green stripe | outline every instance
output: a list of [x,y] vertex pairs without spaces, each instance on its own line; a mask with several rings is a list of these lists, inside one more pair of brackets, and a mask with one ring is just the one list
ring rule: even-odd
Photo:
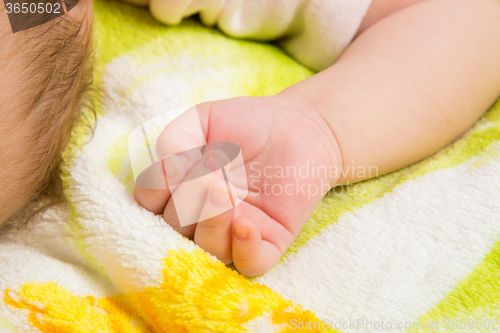
[[[99,45],[96,51],[96,73],[103,73],[106,65],[114,59],[125,54],[130,55],[138,66],[150,64],[161,58],[168,64],[164,57],[178,58],[187,57],[199,59],[199,65],[206,70],[215,68],[233,81],[238,76],[238,82],[235,86],[229,82],[208,82],[201,90],[211,89],[219,85],[225,88],[234,88],[235,95],[260,96],[274,94],[314,73],[293,60],[277,47],[270,44],[229,38],[217,30],[201,26],[193,20],[184,20],[180,26],[168,26],[158,23],[145,9],[114,1],[98,0],[95,4],[94,36]],[[102,75],[96,75],[97,86],[102,84]]]
[[390,192],[397,186],[405,182],[438,170],[452,167],[458,165],[488,150],[478,161],[474,165],[479,166],[483,165],[489,161],[488,157],[497,156],[498,152],[489,151],[488,147],[496,141],[500,140],[500,102],[497,102],[476,124],[465,136],[426,159],[395,172],[377,178],[373,178],[354,185],[336,188],[337,192],[343,190],[342,194],[331,190],[324,198],[293,244],[280,260],[281,264],[289,254],[295,253],[312,238],[337,221],[339,217],[372,202]]
[[[449,293],[438,305],[434,307],[425,315],[421,317],[418,321],[422,322],[424,329],[417,332],[429,332],[446,331],[446,325],[453,329],[453,325],[460,327],[460,318],[469,324],[471,328],[478,328],[478,323],[486,324],[486,319],[496,318],[498,323],[497,328],[489,331],[500,331],[500,241],[495,244],[494,248],[475,269],[467,277],[460,281],[454,290]],[[436,326],[429,327],[429,321],[438,325],[438,329],[434,329]],[[469,319],[476,321],[474,327]],[[491,221],[491,223],[498,223],[498,221]],[[466,329],[466,331],[474,331],[471,329]]]

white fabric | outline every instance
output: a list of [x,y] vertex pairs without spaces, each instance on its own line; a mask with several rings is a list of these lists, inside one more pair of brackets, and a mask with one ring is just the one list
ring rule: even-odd
[[180,23],[183,18],[199,13],[203,23],[207,25],[216,25],[229,36],[264,41],[278,40],[279,44],[292,56],[302,64],[314,70],[322,70],[333,64],[353,39],[368,9],[372,0],[224,0],[151,0],[150,9],[153,16],[163,23],[174,25]]

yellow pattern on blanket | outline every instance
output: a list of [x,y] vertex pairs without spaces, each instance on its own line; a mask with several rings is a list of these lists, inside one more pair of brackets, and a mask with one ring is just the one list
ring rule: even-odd
[[[106,298],[97,299],[92,296],[77,296],[53,282],[43,283],[39,282],[27,283],[18,289],[19,298],[11,294],[10,290],[5,290],[5,302],[13,307],[30,310],[29,319],[34,326],[43,332],[77,333],[96,332],[129,332],[133,333],[158,331],[171,333],[192,332],[227,332],[244,333],[249,331],[244,327],[254,320],[267,315],[272,324],[280,327],[279,332],[294,332],[302,330],[291,329],[289,323],[292,318],[300,322],[316,323],[319,328],[321,324],[312,312],[304,310],[301,306],[285,300],[265,286],[258,284],[251,284],[239,274],[227,268],[220,262],[212,260],[205,252],[198,250],[192,253],[170,250],[168,256],[164,259],[163,280],[160,287],[151,287],[127,295],[119,294]],[[151,321],[145,323],[134,313],[133,308],[139,309]],[[314,329],[307,332],[325,332],[326,330]]]

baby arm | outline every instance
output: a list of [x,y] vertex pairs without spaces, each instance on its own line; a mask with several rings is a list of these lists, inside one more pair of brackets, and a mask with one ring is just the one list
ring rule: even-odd
[[[329,168],[377,167],[379,174],[387,173],[427,157],[455,139],[474,123],[500,94],[500,3],[495,0],[431,0],[420,2],[400,10],[369,26],[351,45],[335,65],[273,96],[258,98],[246,97],[200,104],[198,110],[206,142],[224,141],[238,143],[243,153],[250,191],[246,199],[229,214],[223,214],[188,227],[180,227],[169,191],[135,189],[135,198],[142,206],[156,213],[164,213],[165,220],[177,230],[226,263],[232,262],[245,275],[257,275],[268,271],[291,244],[326,192],[334,185],[357,182],[363,179],[349,176],[343,178],[326,176],[306,177],[297,176],[273,177],[273,169],[292,167],[296,170],[308,163]],[[192,136],[187,128],[168,124],[156,146],[169,145],[174,137],[177,142],[189,141]],[[229,205],[227,201],[217,200],[217,193],[225,192],[224,184],[215,184],[210,188],[208,204]],[[313,188],[312,184],[320,188],[319,193],[301,193],[300,187]],[[189,169],[184,165],[175,165],[173,169]],[[276,184],[281,194],[271,191]],[[166,156],[169,152],[167,147],[161,155]]]
[[[500,2],[496,0],[432,0],[417,3],[396,12],[377,22],[362,33],[350,46],[335,65],[283,91],[282,95],[301,97],[306,105],[318,111],[324,118],[335,135],[342,157],[344,169],[349,166],[354,168],[376,166],[380,174],[396,170],[427,157],[451,142],[463,133],[487,110],[500,94]],[[363,179],[349,176],[338,180],[337,184],[353,183]]]

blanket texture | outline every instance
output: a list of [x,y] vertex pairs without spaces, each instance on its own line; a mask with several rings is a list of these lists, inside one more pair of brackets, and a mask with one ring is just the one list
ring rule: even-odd
[[293,245],[269,273],[252,279],[245,278],[231,267],[227,267],[167,226],[161,218],[139,207],[131,196],[134,183],[127,146],[128,134],[140,124],[169,110],[205,101],[243,95],[271,95],[313,73],[291,59],[274,45],[232,39],[190,20],[176,27],[167,27],[156,22],[146,10],[115,2],[99,0],[95,6],[95,83],[102,97],[96,98],[97,126],[92,137],[84,118],[76,128],[64,156],[64,187],[69,202],[51,208],[36,218],[29,228],[10,231],[0,241],[0,332],[295,332],[302,328],[306,332],[401,332],[494,331],[500,328],[500,177],[500,104],[495,105],[466,134],[433,156],[399,171],[352,186],[338,187],[327,194]]

